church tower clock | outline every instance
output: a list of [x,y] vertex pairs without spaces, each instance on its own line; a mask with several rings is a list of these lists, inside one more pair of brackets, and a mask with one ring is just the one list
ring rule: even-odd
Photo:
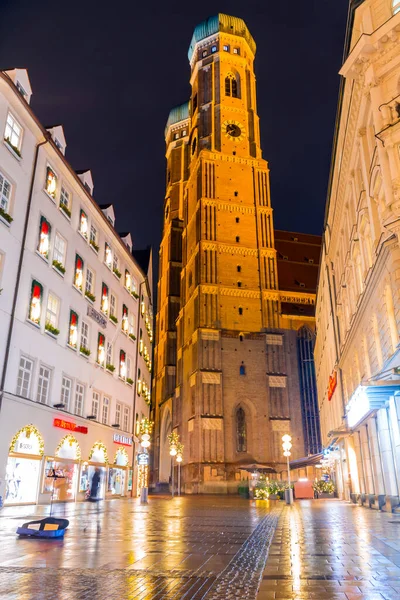
[[[154,389],[157,453],[155,457],[156,480],[168,482],[170,470],[167,436],[174,429],[184,444],[183,479],[186,493],[226,492],[237,485],[241,467],[252,462],[263,463],[272,472],[284,469],[281,447],[282,427],[294,437],[294,453],[302,453],[302,434],[296,435],[295,418],[301,423],[300,409],[291,406],[284,379],[288,368],[283,338],[280,332],[280,309],[268,166],[261,153],[254,67],[256,45],[243,19],[218,13],[196,27],[189,48],[191,95],[190,102],[171,111],[166,127],[167,161],[167,183],[163,240],[161,245]],[[268,377],[274,360],[273,371],[281,374],[273,391]],[[179,260],[172,259],[172,231],[180,249]],[[180,274],[179,291],[176,285],[176,275]]]

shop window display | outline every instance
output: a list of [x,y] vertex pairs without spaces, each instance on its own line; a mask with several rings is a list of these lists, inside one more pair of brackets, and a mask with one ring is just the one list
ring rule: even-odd
[[33,425],[29,425],[17,432],[10,445],[5,478],[6,487],[5,496],[5,504],[22,504],[35,503],[37,499],[37,495],[41,461],[43,454],[44,446],[43,439],[38,431]]

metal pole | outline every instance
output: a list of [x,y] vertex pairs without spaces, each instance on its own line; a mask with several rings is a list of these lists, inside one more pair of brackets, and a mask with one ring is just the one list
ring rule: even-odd
[[178,496],[180,496],[181,486],[181,468],[180,470],[181,465],[179,461],[178,466]]
[[173,457],[171,457],[172,467],[172,498],[174,498],[174,468]]

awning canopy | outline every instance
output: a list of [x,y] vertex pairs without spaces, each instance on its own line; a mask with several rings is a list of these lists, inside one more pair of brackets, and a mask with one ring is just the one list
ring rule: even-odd
[[322,453],[318,453],[307,457],[305,457],[291,461],[290,462],[290,469],[305,468],[303,467],[311,466],[315,466],[315,465],[320,463],[324,456]]

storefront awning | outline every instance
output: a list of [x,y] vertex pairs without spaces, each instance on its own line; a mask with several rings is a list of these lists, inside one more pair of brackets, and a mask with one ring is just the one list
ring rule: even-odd
[[293,470],[291,469],[303,468],[309,466],[315,466],[315,465],[320,463],[324,456],[322,453],[318,453],[310,456],[290,461],[290,469]]

